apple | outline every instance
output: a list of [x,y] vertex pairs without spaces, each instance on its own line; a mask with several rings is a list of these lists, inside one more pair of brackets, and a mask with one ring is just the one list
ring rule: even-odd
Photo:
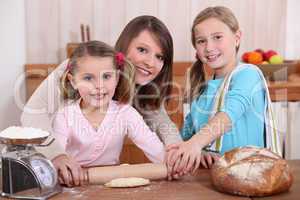
[[282,64],[283,62],[283,57],[279,55],[275,55],[271,56],[271,58],[269,60],[270,64]]
[[269,62],[268,61],[264,61],[260,64],[266,65],[264,64],[269,64]]
[[249,54],[252,52],[245,52],[242,56],[242,61],[248,63]]
[[273,50],[269,50],[267,51],[263,54],[263,58],[265,61],[269,61],[269,60],[273,55],[277,55],[278,53],[275,51]]
[[265,53],[263,49],[256,49],[255,52],[261,53],[263,55]]

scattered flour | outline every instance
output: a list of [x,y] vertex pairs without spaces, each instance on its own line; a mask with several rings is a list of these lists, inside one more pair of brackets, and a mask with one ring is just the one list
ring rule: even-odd
[[261,183],[264,181],[263,176],[264,171],[270,169],[273,165],[273,163],[271,162],[254,163],[244,162],[246,163],[242,163],[234,165],[229,168],[229,174],[241,180],[243,180],[249,183],[254,184]]
[[233,164],[234,162],[242,160],[251,156],[257,153],[254,151],[241,151],[239,152],[234,155],[234,159],[232,159]]

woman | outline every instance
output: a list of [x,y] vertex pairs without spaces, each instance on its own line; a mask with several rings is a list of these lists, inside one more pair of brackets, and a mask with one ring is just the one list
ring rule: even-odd
[[[165,99],[171,92],[172,73],[173,55],[173,43],[172,38],[166,26],[158,19],[152,16],[139,16],[130,21],[126,26],[120,35],[115,46],[116,50],[125,54],[135,67],[136,71],[136,94],[133,102],[134,106],[140,113],[152,131],[156,132],[164,144],[166,145],[181,141],[181,139],[175,124],[171,121],[166,112],[163,104]],[[53,115],[64,102],[59,92],[59,84],[60,78],[69,61],[65,61],[59,65],[37,89],[26,104],[21,117],[22,126],[28,126],[45,129],[52,133],[51,125]],[[52,160],[57,169],[63,172],[70,170],[73,175],[79,178],[73,181],[80,182],[77,168],[69,168],[75,163],[70,158],[67,165],[60,165],[62,160],[68,157],[60,155],[65,153],[64,151],[55,140],[48,148],[44,148],[38,149],[45,155]]]

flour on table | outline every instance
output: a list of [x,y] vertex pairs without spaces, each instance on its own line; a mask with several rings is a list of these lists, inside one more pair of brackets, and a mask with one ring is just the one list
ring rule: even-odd
[[136,177],[131,177],[127,178],[120,178],[114,179],[109,182],[105,184],[105,186],[110,187],[134,187],[146,185],[150,184],[150,183],[149,179],[140,178]]
[[10,139],[33,139],[38,138],[47,137],[49,136],[49,132],[39,129],[30,127],[25,127],[11,126],[0,132],[0,137]]

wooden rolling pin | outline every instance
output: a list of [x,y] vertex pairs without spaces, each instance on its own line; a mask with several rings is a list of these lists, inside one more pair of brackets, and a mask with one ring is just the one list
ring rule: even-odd
[[89,184],[103,184],[117,178],[138,177],[153,180],[167,179],[167,169],[165,165],[166,164],[158,164],[148,163],[146,164],[140,164],[124,165],[114,166],[96,167],[88,168],[88,178]]

